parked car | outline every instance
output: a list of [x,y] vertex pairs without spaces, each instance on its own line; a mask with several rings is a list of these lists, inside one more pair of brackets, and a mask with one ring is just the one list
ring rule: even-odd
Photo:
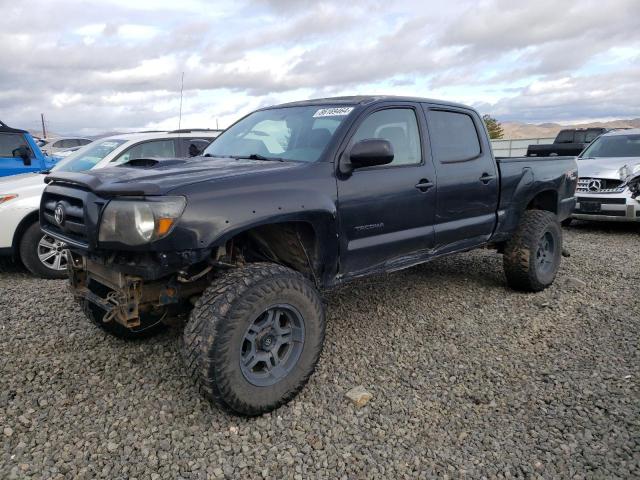
[[528,157],[565,156],[576,156],[580,154],[586,146],[594,140],[600,135],[608,131],[606,128],[585,128],[579,129],[565,129],[560,131],[552,144],[544,144],[540,145],[534,144],[528,146],[527,153]]
[[577,203],[571,218],[586,220],[594,220],[640,222],[640,202],[638,196],[638,184],[640,180],[640,129],[627,129],[608,132],[599,137],[578,157],[579,177],[576,193]]
[[[66,276],[67,261],[66,244],[42,233],[38,221],[38,211],[41,195],[46,185],[44,181],[46,172],[11,177],[0,181],[0,254],[9,255],[20,258],[25,266],[34,274],[44,278],[62,278]],[[51,171],[57,173],[70,171],[77,172],[114,165],[141,158],[172,157],[188,157],[197,148],[199,153],[218,135],[217,131],[191,133],[165,133],[123,134],[97,140],[59,162]]]
[[75,147],[81,147],[86,145],[92,142],[94,140],[88,138],[68,137],[61,138],[54,138],[50,139],[48,138],[44,140],[46,142],[41,147],[42,151],[47,155],[55,155],[60,151]]
[[45,156],[40,149],[28,131],[12,128],[0,121],[0,177],[10,176],[30,172],[34,172],[51,168],[55,162],[54,160]]
[[72,154],[79,150],[83,146],[77,146],[69,148],[65,149],[59,150],[52,156],[54,156],[59,159],[67,157]]
[[255,415],[275,409],[295,396],[309,378],[320,356],[325,330],[324,306],[317,289],[337,286],[355,278],[409,267],[441,256],[489,245],[504,253],[504,267],[508,284],[518,290],[539,291],[552,284],[561,259],[562,233],[559,224],[573,210],[577,171],[575,158],[494,160],[482,118],[470,107],[432,100],[395,97],[346,97],[293,103],[259,110],[236,122],[205,150],[206,160],[172,159],[132,162],[117,167],[80,173],[52,172],[40,206],[41,227],[46,234],[70,247],[70,284],[90,320],[114,335],[135,339],[158,331],[168,316],[191,311],[181,346],[190,372],[207,398],[239,414]]

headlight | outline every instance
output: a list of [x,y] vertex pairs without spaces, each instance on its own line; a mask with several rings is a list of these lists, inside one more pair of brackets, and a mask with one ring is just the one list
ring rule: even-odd
[[4,204],[4,203],[14,199],[18,197],[18,195],[16,194],[0,194],[0,205]]
[[144,200],[126,199],[113,200],[108,203],[103,213],[99,233],[99,242],[118,242],[133,246],[145,244],[162,238],[168,235],[172,229],[176,221],[182,214],[186,205],[184,197],[163,197],[157,199],[149,198]]
[[636,175],[640,173],[640,164],[630,165],[626,164],[620,168],[618,172],[621,180],[625,181],[630,179],[628,178]]

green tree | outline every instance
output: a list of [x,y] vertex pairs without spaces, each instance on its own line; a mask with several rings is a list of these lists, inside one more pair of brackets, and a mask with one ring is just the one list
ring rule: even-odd
[[494,118],[487,114],[482,117],[489,133],[490,139],[499,139],[503,138],[503,133],[504,135],[503,129],[500,123]]

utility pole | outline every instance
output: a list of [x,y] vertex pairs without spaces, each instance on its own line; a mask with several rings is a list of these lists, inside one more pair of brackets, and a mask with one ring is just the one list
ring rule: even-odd
[[42,131],[43,140],[45,137],[46,139],[46,131],[45,124],[44,115],[45,114],[41,113]]
[[182,106],[183,104],[183,94],[184,76],[184,72],[182,72],[181,86],[180,95],[180,100],[179,119],[179,123],[178,128],[180,131],[181,127]]

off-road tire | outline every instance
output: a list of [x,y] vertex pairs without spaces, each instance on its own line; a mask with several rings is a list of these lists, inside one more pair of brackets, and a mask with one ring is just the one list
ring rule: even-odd
[[32,273],[40,278],[49,279],[63,279],[68,277],[66,269],[57,271],[47,267],[41,262],[38,256],[38,245],[43,236],[39,223],[36,221],[27,228],[21,238],[18,246],[20,259],[26,268]]
[[[512,288],[518,290],[535,292],[543,290],[552,284],[560,265],[562,248],[562,232],[556,216],[551,212],[539,210],[526,210],[523,215],[519,225],[513,236],[506,244],[503,256],[503,265],[508,285]],[[550,256],[552,263],[549,271],[542,271],[536,259],[536,255],[543,239],[547,233],[551,235],[555,243],[552,256]]]
[[[224,273],[205,290],[192,311],[184,331],[181,349],[189,374],[199,387],[200,392],[208,399],[224,409],[240,415],[253,416],[274,410],[294,398],[307,382],[314,370],[321,354],[325,333],[325,323],[324,310],[318,292],[311,283],[300,274],[286,267],[269,263],[253,263]],[[299,312],[304,320],[304,344],[297,363],[289,373],[273,385],[258,387],[249,382],[242,372],[240,360],[243,339],[247,328],[263,313],[276,304],[292,305]]]
[[86,300],[82,300],[81,303],[84,313],[90,321],[104,331],[118,338],[126,340],[134,340],[150,338],[167,329],[167,325],[160,321],[162,316],[143,313],[141,316],[141,322],[140,326],[133,328],[128,328],[114,320],[105,323],[103,319],[106,312],[101,308]]

